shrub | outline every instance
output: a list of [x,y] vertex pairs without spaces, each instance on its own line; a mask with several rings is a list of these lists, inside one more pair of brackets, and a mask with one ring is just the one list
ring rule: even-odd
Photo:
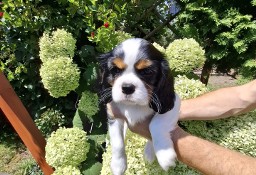
[[87,141],[87,136],[86,132],[80,129],[76,128],[60,128],[55,132],[53,132],[49,138],[48,137],[47,143],[45,148],[46,154],[45,158],[48,163],[55,168],[61,167],[72,166],[76,167],[77,166],[82,162],[86,160],[90,145]]
[[63,96],[66,96],[70,91],[74,90],[79,86],[80,71],[77,66],[77,65],[73,63],[71,59],[67,57],[57,57],[57,58],[50,60],[49,60],[44,63],[43,64],[40,69],[40,75],[45,88],[49,91],[50,95],[56,98]]
[[182,73],[189,73],[198,68],[203,66],[205,60],[205,56],[204,55],[205,51],[203,49],[195,40],[191,38],[190,39],[184,38],[186,39],[177,39],[175,40],[171,43],[169,45],[166,49],[166,55],[170,65],[171,65],[171,70],[172,68],[175,72]]
[[94,40],[97,44],[97,50],[100,52],[108,52],[114,48],[115,46],[119,44],[123,41],[127,39],[132,38],[133,37],[129,34],[125,32],[121,31],[114,31],[109,29],[109,28],[102,27],[97,30],[97,36],[95,36]]
[[240,69],[239,73],[240,71],[240,73],[244,78],[251,79],[251,80],[256,78],[256,59],[252,59],[248,60],[244,63]]
[[57,168],[52,175],[81,175],[81,174],[80,170],[76,167],[71,166],[67,166],[65,167]]

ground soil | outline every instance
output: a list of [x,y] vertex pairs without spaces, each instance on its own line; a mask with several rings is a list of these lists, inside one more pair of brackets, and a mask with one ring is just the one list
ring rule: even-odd
[[236,84],[237,80],[236,78],[235,80],[235,78],[225,74],[215,74],[210,76],[208,84],[215,89],[215,88],[228,87],[238,85]]

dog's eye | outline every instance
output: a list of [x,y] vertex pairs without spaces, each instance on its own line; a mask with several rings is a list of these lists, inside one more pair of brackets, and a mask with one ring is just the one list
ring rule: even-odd
[[123,70],[115,66],[113,66],[110,70],[112,74],[118,74],[122,72]]
[[153,70],[149,68],[145,68],[145,69],[138,70],[139,74],[144,75],[151,75],[155,72]]

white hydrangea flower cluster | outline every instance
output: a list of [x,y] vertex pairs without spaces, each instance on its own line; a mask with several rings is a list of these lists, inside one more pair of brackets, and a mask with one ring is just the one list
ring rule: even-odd
[[74,56],[74,52],[76,48],[76,41],[73,37],[71,33],[69,33],[63,29],[57,29],[55,32],[54,30],[50,36],[50,33],[48,32],[44,32],[43,36],[40,38],[39,43],[40,50],[39,53],[40,58],[42,61],[43,62],[54,59],[58,57],[66,57],[73,58]]
[[157,43],[155,41],[152,45],[162,53],[165,55],[166,50],[164,50],[166,49]]
[[[84,131],[78,128],[60,128],[55,132],[53,132],[47,141],[46,148],[45,146],[46,155],[45,157],[48,164],[57,169],[57,168],[62,169],[69,166],[76,167],[86,160],[88,151],[89,151],[90,145],[87,140],[87,133]],[[69,169],[71,168],[67,168],[67,170]]]
[[48,33],[44,33],[39,43],[40,49],[40,58],[43,63],[40,70],[40,75],[45,88],[49,91],[50,95],[56,98],[67,95],[71,91],[76,89],[79,85],[80,71],[77,66],[77,65],[73,63],[72,58],[74,55],[75,45],[76,41],[71,34],[62,29],[57,29],[59,30],[53,32],[51,37]]
[[182,98],[180,99],[185,99],[194,98],[198,96],[207,92],[208,90],[206,86],[201,82],[199,80],[191,79],[188,78],[184,75],[177,75],[179,76],[175,77],[175,90],[178,95]]
[[183,39],[177,39],[170,43],[165,52],[171,68],[172,69],[176,72],[181,73],[190,73],[197,68],[198,68],[202,67],[206,59],[204,54],[206,54],[204,50],[194,39],[190,38],[190,39],[185,38]]
[[82,175],[82,174],[78,168],[76,167],[70,166],[65,167],[61,168],[63,167],[59,168],[57,168],[52,175]]
[[58,58],[50,60],[49,60],[42,65],[40,71],[40,75],[45,88],[49,91],[50,95],[56,98],[63,96],[65,96],[72,90],[76,89],[77,88],[79,84],[80,72],[76,64],[73,63],[72,60],[66,57],[58,57]]

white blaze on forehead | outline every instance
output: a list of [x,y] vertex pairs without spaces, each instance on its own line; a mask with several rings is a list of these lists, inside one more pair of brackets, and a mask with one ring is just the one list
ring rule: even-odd
[[141,45],[141,39],[136,38],[136,40],[134,37],[133,39],[129,39],[123,42],[122,44],[122,48],[124,52],[124,62],[127,66],[128,65],[127,69],[132,70],[134,66],[137,61],[139,50],[139,49]]

